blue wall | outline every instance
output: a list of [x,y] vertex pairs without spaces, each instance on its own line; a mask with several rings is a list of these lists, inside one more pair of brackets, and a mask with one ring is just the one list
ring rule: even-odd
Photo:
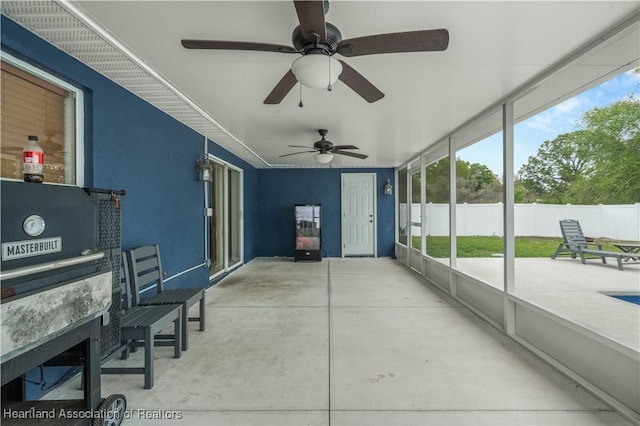
[[[204,262],[204,185],[198,181],[194,163],[204,149],[204,138],[200,135],[159,110],[48,43],[2,16],[2,49],[82,89],[85,95],[85,186],[125,190],[127,194],[122,201],[122,245],[124,250],[148,244],[159,244],[168,278]],[[244,170],[245,186],[244,208],[246,222],[244,232],[245,262],[255,256],[256,169],[214,143],[209,143],[209,152]],[[169,281],[168,288],[208,284],[208,270],[202,267]]]
[[[195,161],[204,150],[204,138],[200,135],[15,23],[3,15],[0,20],[3,50],[76,86],[84,91],[85,135],[85,187],[124,189],[128,194],[122,198],[122,245],[124,250],[147,244],[160,244],[164,268],[169,278],[204,262],[204,185],[196,180]],[[292,256],[294,236],[292,205],[296,203],[321,203],[323,207],[322,223],[325,255],[340,256],[340,173],[373,172],[377,174],[378,190],[378,256],[392,256],[394,233],[394,197],[382,196],[382,186],[387,179],[393,180],[393,169],[311,169],[279,170],[257,169],[208,140],[208,151],[217,157],[244,170],[244,257],[246,262],[257,256]],[[167,287],[204,286],[208,284],[208,270],[202,266],[168,281]],[[62,370],[58,368],[45,371],[49,383],[55,382]],[[31,385],[28,391],[30,398],[38,398],[42,393],[39,386]]]
[[394,196],[383,196],[383,186],[387,179],[394,183],[393,169],[355,169],[323,168],[321,169],[258,169],[258,226],[260,230],[258,238],[257,256],[293,256],[295,237],[295,225],[293,211],[293,204],[320,203],[322,206],[322,248],[324,256],[341,257],[341,173],[377,173],[377,242],[378,256],[393,256],[394,252],[393,244],[395,228]]

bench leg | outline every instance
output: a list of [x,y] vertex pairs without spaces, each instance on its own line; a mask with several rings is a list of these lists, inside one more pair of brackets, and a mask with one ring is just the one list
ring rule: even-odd
[[145,346],[144,377],[144,389],[150,389],[153,387],[154,381],[154,337],[151,331],[151,327],[145,327]]
[[622,271],[623,269],[622,261],[622,257],[617,257],[617,259],[618,269]]
[[182,317],[181,312],[174,322],[174,358],[180,358],[182,351],[182,343],[183,345],[182,338]]
[[127,360],[129,357],[130,349],[130,345],[131,343],[128,339],[125,344],[125,346],[123,350],[122,349],[121,358],[123,360]]
[[203,297],[200,301],[199,311],[200,309],[200,326],[199,330],[201,331],[205,331],[205,296],[203,293]]
[[181,308],[181,313],[182,319],[181,317],[182,337],[182,351],[188,351],[188,325],[189,323],[188,308],[184,302]]

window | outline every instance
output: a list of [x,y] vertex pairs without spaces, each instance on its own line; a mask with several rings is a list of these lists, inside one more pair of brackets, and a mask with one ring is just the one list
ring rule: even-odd
[[[553,262],[549,259],[563,239],[559,221],[566,219],[578,220],[584,235],[590,239],[589,248],[619,253],[623,250],[614,245],[638,241],[640,225],[640,154],[640,100],[639,96],[640,69],[630,70],[623,69],[600,83],[522,121],[514,127],[515,186],[514,227],[515,240],[514,293],[530,302],[564,316],[607,336],[613,336],[620,341],[637,342],[638,330],[638,312],[623,305],[621,310],[616,301],[605,295],[607,290],[628,289],[629,294],[638,289],[637,265],[625,264],[623,273],[617,270],[615,259],[610,258],[605,266],[598,257],[587,261],[589,266],[577,267],[581,261],[569,252],[560,252]],[[556,284],[563,280],[571,284],[571,296],[567,297],[567,288]],[[621,327],[620,324],[633,324],[633,327]]]
[[458,147],[455,160],[456,176],[456,264],[458,270],[480,281],[502,290],[504,283],[504,232],[503,183],[502,111],[498,110],[486,118],[460,133],[457,139]]
[[419,250],[423,247],[422,240],[421,224],[422,220],[421,209],[421,178],[420,169],[415,169],[410,172],[410,178],[409,182],[410,186],[410,197],[411,201],[409,209],[410,230],[410,238],[408,243],[412,249]]
[[50,183],[77,185],[83,185],[82,166],[82,150],[80,142],[82,138],[82,92],[34,67],[3,53],[3,58],[1,62],[1,125],[2,148],[0,153],[1,167],[1,178],[22,180],[22,150],[30,135],[38,136],[38,142],[44,152],[44,181]]
[[228,243],[229,257],[228,261],[229,265],[234,265],[238,263],[242,260],[241,253],[241,239],[242,205],[240,197],[242,193],[241,188],[241,173],[237,170],[228,167]]
[[426,247],[422,248],[424,253],[447,264],[449,263],[450,253],[449,209],[450,201],[450,187],[449,168],[450,166],[449,155],[437,161],[429,163],[425,168],[425,197],[426,207],[425,211],[426,231]]
[[211,261],[210,268],[210,275],[214,275],[225,270],[224,221],[225,214],[224,205],[224,178],[225,176],[223,164],[216,163],[213,173],[213,182],[209,183],[209,207],[212,213],[209,219],[209,257]]

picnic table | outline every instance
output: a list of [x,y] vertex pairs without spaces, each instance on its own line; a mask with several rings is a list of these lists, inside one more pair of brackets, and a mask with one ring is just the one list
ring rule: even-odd
[[[626,253],[631,253],[635,254],[638,253],[638,256],[630,258],[635,261],[639,261],[640,259],[640,244],[636,243],[615,243],[613,245],[621,250]],[[629,261],[631,259],[625,259],[625,261]]]

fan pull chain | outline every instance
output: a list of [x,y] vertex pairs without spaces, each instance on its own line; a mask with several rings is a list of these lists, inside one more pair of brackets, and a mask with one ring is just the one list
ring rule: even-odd
[[302,84],[299,84],[299,105],[297,105],[301,108],[303,107],[302,96]]

